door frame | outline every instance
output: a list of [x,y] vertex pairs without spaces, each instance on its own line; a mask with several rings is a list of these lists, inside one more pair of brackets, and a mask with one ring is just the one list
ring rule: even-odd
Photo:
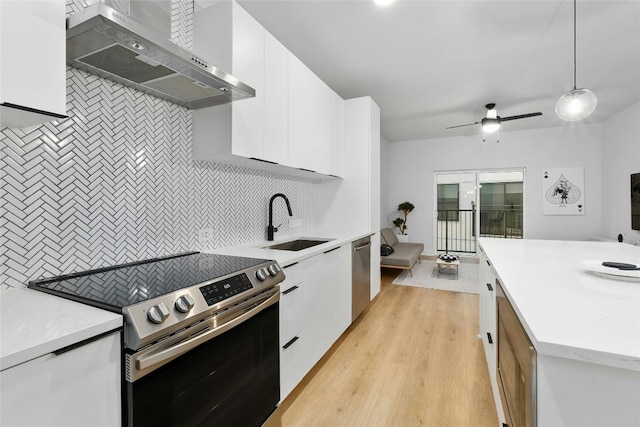
[[[475,217],[475,229],[479,234],[480,226],[480,194],[479,190],[480,186],[479,178],[480,174],[487,173],[514,172],[522,172],[523,200],[522,239],[526,238],[526,225],[527,221],[526,208],[526,190],[527,172],[526,167],[505,167],[503,168],[468,169],[452,170],[438,170],[434,171],[433,198],[433,206],[434,206],[432,218],[433,247],[436,253],[438,252],[438,199],[437,201],[438,179],[438,175],[467,174],[475,174],[475,205],[477,213]],[[476,254],[477,252],[477,244],[476,246]],[[479,237],[476,234],[476,239]]]

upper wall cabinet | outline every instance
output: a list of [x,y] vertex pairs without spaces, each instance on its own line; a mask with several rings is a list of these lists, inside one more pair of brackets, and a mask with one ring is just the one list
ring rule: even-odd
[[257,94],[254,98],[237,101],[231,104],[207,108],[194,111],[194,155],[195,159],[221,161],[251,159],[286,165],[288,161],[287,134],[288,111],[287,106],[287,71],[288,51],[240,6],[234,2],[222,2],[196,13],[194,51],[205,58],[215,60],[229,72],[255,89]]
[[330,153],[328,149],[331,138],[331,122],[333,111],[333,99],[331,89],[303,63],[295,55],[290,55],[289,60],[289,150],[290,160],[293,165],[318,172],[328,174],[330,170]]
[[344,100],[338,95],[294,55],[290,53],[289,60],[289,150],[290,163],[299,167],[312,170],[323,174],[342,177],[344,170]]
[[237,101],[231,104],[206,108],[193,111],[193,153],[196,160],[217,161],[270,169],[286,173],[317,177],[328,176],[341,176],[344,161],[341,157],[341,147],[336,146],[344,141],[343,119],[341,109],[344,101],[235,2],[221,2],[196,13],[195,20],[194,52],[204,58],[212,60],[257,90],[255,98]]
[[264,29],[247,12],[234,2],[221,2],[196,13],[194,21],[194,53],[212,61],[255,89],[256,97],[193,111],[194,155],[196,159],[207,160],[220,160],[221,156],[232,155],[262,159],[264,135],[265,64]]
[[264,103],[264,129],[263,160],[289,165],[288,126],[288,81],[289,77],[288,70],[288,62],[289,52],[278,40],[265,30],[265,81],[264,90],[265,94]]
[[32,1],[22,0],[1,0],[0,5],[0,105],[0,127],[26,127],[61,118],[66,118],[65,16],[65,2],[61,0]]
[[333,100],[332,105],[333,112],[332,119],[332,123],[331,127],[332,131],[330,143],[330,175],[344,177],[345,175],[344,166],[345,160],[345,101],[337,94],[334,91],[332,95]]

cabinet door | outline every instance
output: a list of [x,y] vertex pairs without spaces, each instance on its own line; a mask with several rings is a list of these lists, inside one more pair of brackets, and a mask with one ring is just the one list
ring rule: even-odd
[[234,1],[233,6],[233,38],[232,47],[233,75],[256,90],[256,97],[242,100],[232,103],[232,150],[233,154],[245,157],[263,158],[264,118],[265,85],[264,64],[265,59],[264,42],[264,28]]
[[301,380],[308,370],[304,348],[303,323],[304,298],[303,293],[303,273],[301,264],[294,264],[283,268],[286,278],[280,285],[281,292],[280,307],[280,355],[281,401],[285,398]]
[[280,308],[280,341],[282,347],[301,332],[303,327],[303,308],[304,300],[303,291],[302,274],[299,263],[283,269],[286,277],[285,281],[281,283],[280,287],[281,291]]
[[288,149],[288,50],[274,37],[265,30],[265,76],[264,99],[264,142],[262,159],[289,166]]
[[1,394],[0,426],[14,426],[121,426],[121,384],[120,333],[118,332],[72,350],[59,354],[49,354],[0,372]]
[[290,393],[300,382],[310,369],[308,361],[309,361],[305,345],[308,340],[304,333],[304,331],[296,335],[297,340],[288,342],[286,348],[281,349],[281,362],[280,379],[281,401],[285,399]]
[[[65,54],[66,44],[65,31],[65,2],[61,0],[37,1],[10,1],[2,0],[0,4],[0,101],[3,105],[0,111],[0,126],[24,127],[64,117],[66,110],[66,77]],[[14,108],[3,104],[13,104],[24,108]]]
[[320,359],[351,323],[351,262],[350,245],[346,245],[334,250],[305,260],[304,278],[305,288],[304,314],[305,318],[304,328],[305,334],[309,337],[308,350],[310,369]]
[[325,290],[327,297],[327,305],[326,309],[329,314],[325,319],[325,323],[328,334],[327,350],[335,342],[351,323],[352,312],[352,262],[351,245],[348,244],[323,254],[323,265],[326,272],[324,281],[321,285]]
[[331,135],[330,125],[333,112],[332,105],[333,100],[330,89],[307,67],[296,56],[289,54],[289,160],[291,166],[307,169],[318,172],[329,173],[329,147]]
[[344,100],[336,93],[332,91],[333,103],[332,101],[333,113],[331,127],[330,165],[330,169],[329,174],[340,177],[344,177],[344,143],[345,139],[344,134],[345,129],[344,114]]
[[495,292],[496,282],[496,276],[489,261],[481,248],[479,255],[479,270],[480,268],[479,281],[480,319],[480,337],[482,341],[492,383],[495,379],[496,371],[496,342],[497,336],[496,331],[497,327],[496,322],[496,296]]

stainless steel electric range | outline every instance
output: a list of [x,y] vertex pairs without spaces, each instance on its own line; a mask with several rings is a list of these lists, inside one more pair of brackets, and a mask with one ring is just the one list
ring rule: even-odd
[[30,282],[28,287],[121,314],[124,318],[123,349],[123,426],[259,426],[273,413],[279,401],[279,284],[285,276],[277,262],[268,260],[192,252]]

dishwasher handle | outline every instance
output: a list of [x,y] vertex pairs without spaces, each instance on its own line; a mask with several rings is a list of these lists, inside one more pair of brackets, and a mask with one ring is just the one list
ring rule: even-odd
[[364,249],[369,248],[371,245],[371,243],[369,242],[365,244],[360,246],[354,246],[353,249],[354,252]]

